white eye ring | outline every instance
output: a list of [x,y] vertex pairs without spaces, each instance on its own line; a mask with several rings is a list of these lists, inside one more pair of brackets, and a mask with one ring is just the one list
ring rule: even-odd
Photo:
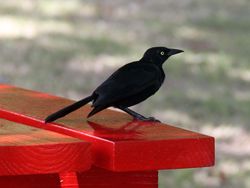
[[161,51],[160,54],[163,55],[165,54],[164,51]]

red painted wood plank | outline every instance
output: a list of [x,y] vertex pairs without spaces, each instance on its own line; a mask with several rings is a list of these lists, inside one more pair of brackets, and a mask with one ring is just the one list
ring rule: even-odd
[[136,121],[132,121],[131,117],[126,114],[110,110],[106,110],[96,115],[87,122],[86,115],[90,110],[90,106],[88,105],[78,110],[59,120],[55,123],[44,124],[43,120],[46,116],[64,106],[73,102],[67,99],[33,91],[2,85],[0,88],[0,117],[14,121],[41,128],[51,130],[78,138],[83,139],[92,143],[93,158],[95,165],[108,169],[116,171],[146,170],[165,169],[200,167],[211,166],[214,164],[214,138],[204,135],[164,124]]
[[113,172],[102,169],[97,168],[93,168],[85,172],[72,173],[74,172],[59,174],[61,175],[55,174],[42,174],[30,175],[8,176],[0,176],[0,187],[3,188],[119,188],[158,188],[158,175],[157,171],[151,171],[129,172]]
[[60,179],[58,175],[56,174],[38,174],[34,175],[27,175],[9,176],[0,176],[0,187],[3,188],[61,188]]
[[157,188],[158,186],[158,172],[156,171],[146,171],[124,172],[114,172],[98,168],[93,167],[90,171],[82,172],[78,173],[77,177],[78,177],[79,188],[94,188],[92,187],[99,188]]
[[92,161],[90,147],[90,143],[89,143],[67,136],[49,131],[28,126],[19,124],[2,119],[0,119],[0,176],[7,175],[20,175],[29,174],[54,173],[72,171],[82,171],[87,170],[91,167]]
[[[79,188],[79,185],[77,177],[77,173],[75,172],[66,172],[64,173],[60,173],[60,178],[61,188]],[[94,182],[93,181],[92,187],[94,186]],[[98,181],[97,179],[96,181]]]

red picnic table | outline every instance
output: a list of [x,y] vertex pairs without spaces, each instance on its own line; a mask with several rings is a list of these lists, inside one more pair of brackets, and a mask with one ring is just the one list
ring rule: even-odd
[[206,167],[214,165],[214,138],[201,134],[164,124],[153,122],[145,122],[134,120],[127,114],[111,110],[104,110],[88,120],[86,119],[86,115],[90,110],[90,106],[86,106],[60,119],[53,123],[44,124],[44,118],[51,113],[73,102],[67,99],[43,93],[19,88],[7,85],[0,85],[0,187],[8,187],[12,188],[19,187],[65,187],[69,188],[88,187],[103,188],[107,187],[154,188],[158,187],[158,170],[163,169],[193,168],[198,167]]

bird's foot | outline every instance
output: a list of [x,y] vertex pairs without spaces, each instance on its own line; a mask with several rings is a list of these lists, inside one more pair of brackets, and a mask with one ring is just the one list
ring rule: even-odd
[[150,117],[146,118],[146,122],[147,121],[159,122],[160,124],[161,121],[153,117]]
[[132,109],[127,108],[119,107],[118,108],[124,111],[134,117],[134,119],[143,121],[160,122],[160,121],[153,117],[146,117],[136,112],[131,110]]
[[153,117],[147,117],[142,116],[138,117],[135,117],[135,119],[143,121],[147,121],[158,122],[160,123],[161,121]]

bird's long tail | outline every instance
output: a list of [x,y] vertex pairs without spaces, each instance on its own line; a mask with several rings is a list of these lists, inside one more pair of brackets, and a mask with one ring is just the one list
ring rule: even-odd
[[90,96],[89,96],[68,106],[50,115],[45,119],[45,123],[51,122],[54,121],[59,118],[63,117],[68,114],[78,109],[94,99],[94,96],[92,95]]

